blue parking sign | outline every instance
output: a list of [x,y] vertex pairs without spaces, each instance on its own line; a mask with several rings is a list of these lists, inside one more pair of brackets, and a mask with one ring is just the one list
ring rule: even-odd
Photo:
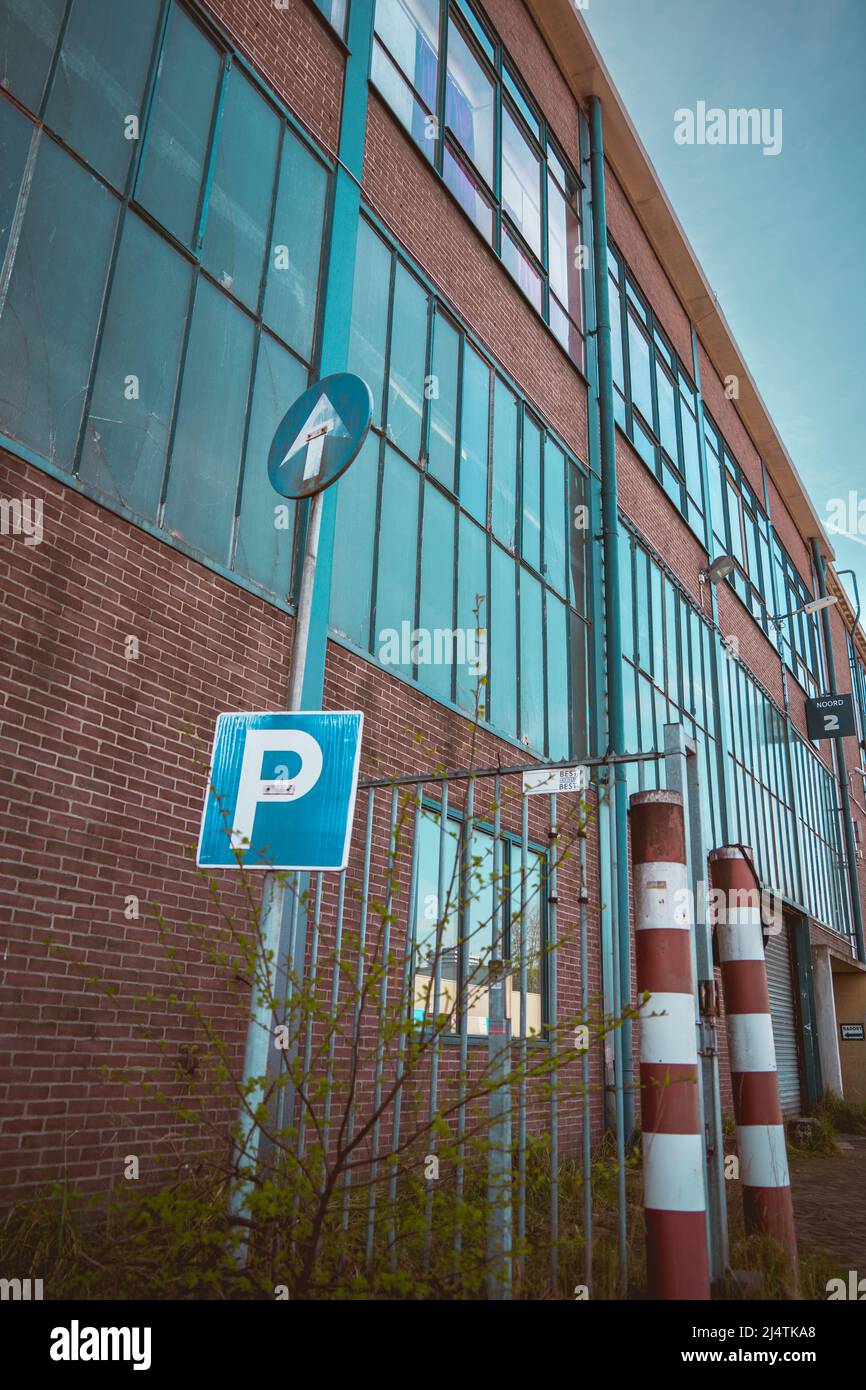
[[209,785],[205,799],[197,857],[200,866],[238,867],[238,851],[245,868],[338,871],[347,864],[359,768],[363,714],[357,711],[221,714],[217,719]]

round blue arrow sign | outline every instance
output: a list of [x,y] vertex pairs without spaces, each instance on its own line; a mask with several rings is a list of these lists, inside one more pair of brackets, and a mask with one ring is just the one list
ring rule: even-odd
[[332,484],[344,473],[362,447],[371,423],[373,403],[370,387],[360,377],[347,373],[336,373],[314,384],[295,401],[277,428],[268,456],[268,476],[273,487],[282,496],[297,499],[311,496]]

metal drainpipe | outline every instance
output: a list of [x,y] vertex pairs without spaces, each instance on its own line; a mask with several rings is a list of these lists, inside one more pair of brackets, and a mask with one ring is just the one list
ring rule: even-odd
[[[619,565],[619,536],[610,314],[608,283],[608,250],[606,224],[602,111],[599,97],[590,97],[591,179],[596,316],[596,336],[600,423],[602,523],[609,753],[624,753],[625,730],[622,675],[621,597]],[[631,964],[627,792],[624,764],[614,764],[617,920],[620,996],[623,1001],[631,1001]],[[624,1125],[627,1136],[634,1129],[634,1088],[631,1020],[624,1021],[622,1029],[622,1054]]]
[[[850,790],[843,739],[834,739],[834,755],[840,788],[846,848],[847,869],[858,956],[860,962],[866,962],[866,952],[855,843],[850,798]],[[837,694],[837,686],[829,609],[825,607],[821,612],[826,662],[831,695]],[[812,537],[811,545],[818,583],[820,597],[827,597],[825,563],[816,537]]]

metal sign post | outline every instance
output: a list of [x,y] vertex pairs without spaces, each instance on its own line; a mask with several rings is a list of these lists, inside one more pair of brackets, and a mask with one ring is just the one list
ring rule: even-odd
[[[294,402],[275,432],[268,458],[268,476],[277,494],[297,500],[311,499],[292,649],[287,705],[290,712],[299,710],[307,653],[320,533],[324,490],[339,479],[360,451],[371,425],[373,405],[371,390],[363,379],[348,373],[336,373],[314,384]],[[254,980],[243,1070],[240,1133],[235,1155],[236,1166],[257,1161],[261,1131],[255,1116],[264,1099],[264,1079],[267,1075],[273,1018],[271,968],[277,963],[286,892],[286,877],[276,872],[265,872],[258,934],[268,978],[265,990]],[[237,1216],[245,1206],[251,1184],[236,1184],[229,1203],[232,1214]],[[246,1240],[237,1251],[241,1262],[246,1262]]]

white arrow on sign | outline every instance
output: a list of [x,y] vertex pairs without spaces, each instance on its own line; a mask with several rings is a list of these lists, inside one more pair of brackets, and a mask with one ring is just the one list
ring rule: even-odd
[[307,449],[307,456],[304,467],[303,481],[317,477],[320,471],[325,440],[328,434],[338,434],[348,435],[348,430],[341,417],[337,413],[327,395],[323,392],[298,435],[281,462],[281,467],[302,449]]

